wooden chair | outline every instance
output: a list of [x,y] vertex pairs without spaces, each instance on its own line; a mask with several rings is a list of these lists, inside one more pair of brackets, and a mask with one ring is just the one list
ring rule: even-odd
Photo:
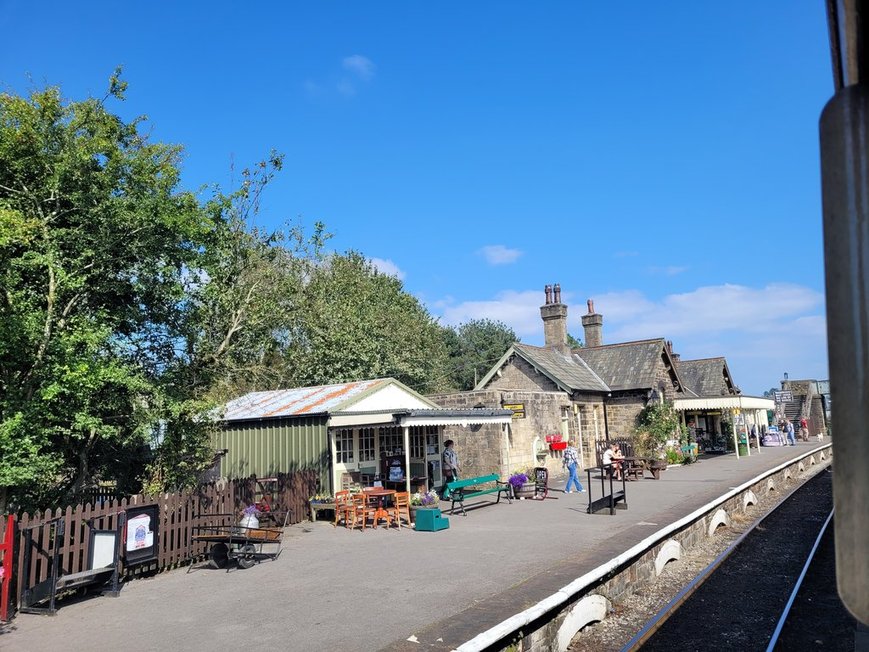
[[359,472],[353,471],[355,472],[348,472],[342,473],[341,480],[341,489],[347,491],[361,489],[362,474]]
[[352,520],[354,513],[354,505],[351,496],[351,492],[347,490],[337,491],[335,497],[335,514],[334,527],[337,527],[339,520],[343,520],[346,528]]
[[397,524],[400,530],[401,524],[401,519],[405,518],[408,527],[411,523],[409,507],[410,494],[407,492],[397,492],[393,497],[393,505],[387,508],[387,511]]
[[376,528],[374,521],[375,515],[378,505],[377,501],[373,499],[364,492],[357,492],[352,494],[353,506],[352,514],[353,518],[351,527],[355,528],[357,523],[361,523],[361,528],[364,532],[368,518],[372,519],[372,522]]

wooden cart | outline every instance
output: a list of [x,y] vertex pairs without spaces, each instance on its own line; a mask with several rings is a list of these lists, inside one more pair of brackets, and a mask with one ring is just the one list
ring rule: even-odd
[[[273,511],[271,516],[280,517],[280,525],[276,527],[243,527],[236,525],[199,525],[193,527],[193,540],[210,544],[208,552],[210,567],[217,569],[226,568],[230,562],[235,562],[238,568],[246,569],[265,559],[277,559],[282,550],[282,535],[288,519],[289,511],[282,514]],[[210,519],[221,518],[233,518],[232,514],[204,515]]]

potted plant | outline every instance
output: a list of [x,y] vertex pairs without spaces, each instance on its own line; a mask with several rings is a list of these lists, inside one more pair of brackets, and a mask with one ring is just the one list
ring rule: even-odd
[[508,481],[512,488],[514,496],[518,499],[527,498],[533,498],[535,494],[535,483],[531,480],[530,475],[525,469],[520,469],[512,473],[508,479]]
[[417,510],[424,509],[439,509],[439,498],[436,492],[432,491],[426,491],[424,492],[417,492],[411,495],[410,502],[411,521],[416,522],[415,514]]
[[259,528],[260,523],[258,517],[260,513],[255,504],[249,504],[242,511],[242,517],[239,523],[239,527],[243,533],[249,528]]
[[667,443],[674,438],[677,442],[687,435],[678,415],[671,401],[654,402],[648,404],[639,414],[637,418],[637,429],[633,438],[635,449],[639,455],[649,460],[649,469],[657,476],[657,472],[667,468]]

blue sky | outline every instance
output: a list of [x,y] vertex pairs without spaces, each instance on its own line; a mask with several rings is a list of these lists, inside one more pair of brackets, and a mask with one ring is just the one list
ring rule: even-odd
[[153,138],[185,145],[184,185],[193,188],[205,183],[229,184],[232,161],[238,169],[258,161],[273,148],[286,154],[287,164],[266,198],[260,221],[274,227],[288,220],[325,221],[335,250],[357,249],[394,274],[446,324],[485,316],[505,321],[529,344],[543,343],[539,309],[545,283],[561,283],[573,334],[583,338],[579,321],[589,297],[604,317],[604,342],[666,336],[685,359],[726,355],[736,383],[755,395],[777,384],[785,371],[793,378],[827,378],[817,124],[820,111],[833,92],[823,3],[818,0],[715,3],[680,2],[262,3],[248,7],[226,2],[158,4],[0,2],[0,83],[5,90],[23,93],[34,85],[58,84],[71,99],[104,92],[112,68],[122,64],[130,86],[126,102],[115,109],[127,118],[147,113]]

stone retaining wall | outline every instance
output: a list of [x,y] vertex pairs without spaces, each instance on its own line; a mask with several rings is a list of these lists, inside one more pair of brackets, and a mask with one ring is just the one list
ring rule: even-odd
[[745,513],[758,502],[758,497],[774,492],[783,495],[832,462],[832,447],[828,445],[777,470],[770,471],[722,502],[713,501],[704,512],[674,531],[649,537],[656,540],[644,550],[637,552],[604,575],[577,590],[571,589],[572,595],[566,600],[558,600],[559,593],[529,609],[528,613],[534,614],[540,611],[539,606],[550,600],[558,604],[524,624],[515,616],[509,620],[516,625],[514,634],[500,637],[500,643],[473,640],[459,647],[459,652],[486,649],[498,649],[511,652],[538,652],[563,651],[581,628],[604,617],[613,604],[618,604],[639,589],[653,584],[667,562],[678,558],[685,552],[703,544],[723,526],[728,526],[733,515]]

